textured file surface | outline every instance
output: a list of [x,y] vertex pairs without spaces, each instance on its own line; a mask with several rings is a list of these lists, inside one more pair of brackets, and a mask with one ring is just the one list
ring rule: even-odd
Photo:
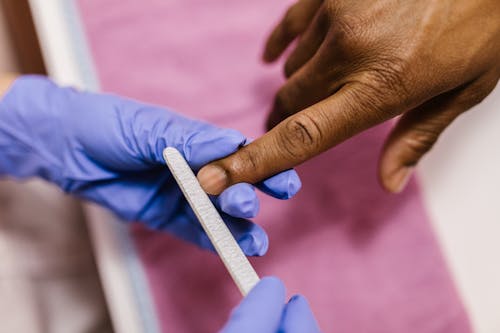
[[163,153],[166,162],[183,193],[196,215],[212,243],[242,294],[246,296],[259,280],[258,276],[239,246],[214,206],[207,195],[201,187],[197,179],[187,163],[180,153],[174,148],[166,148]]

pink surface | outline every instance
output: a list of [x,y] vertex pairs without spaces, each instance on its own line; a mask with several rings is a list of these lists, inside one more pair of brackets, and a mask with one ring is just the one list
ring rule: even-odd
[[[308,297],[324,332],[412,333],[447,332],[459,333],[471,331],[467,318],[422,205],[416,185],[413,181],[403,194],[394,196],[383,193],[376,182],[376,160],[387,128],[380,126],[299,167],[304,186],[301,193],[293,200],[284,202],[262,196],[262,211],[256,221],[264,226],[269,233],[271,244],[268,256],[252,260],[261,275],[277,275],[285,281],[290,294],[300,292]],[[259,58],[265,35],[287,6],[287,1],[246,0],[146,0],[79,0],[80,7],[103,89],[158,104],[167,105],[185,114],[237,129],[252,137],[261,135],[264,120],[274,93],[282,81],[279,66],[268,67],[261,64]],[[217,257],[165,234],[138,228],[133,232],[151,284],[163,332],[214,332],[224,323],[230,309],[240,300],[237,290]]]

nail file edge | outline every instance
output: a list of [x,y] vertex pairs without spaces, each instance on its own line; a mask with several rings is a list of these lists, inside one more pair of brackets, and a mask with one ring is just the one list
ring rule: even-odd
[[259,282],[259,277],[244,254],[228,228],[206,193],[202,188],[193,172],[183,157],[177,149],[170,147],[166,147],[163,152],[163,156],[167,165],[188,202],[213,245],[243,296],[246,296],[251,289]]

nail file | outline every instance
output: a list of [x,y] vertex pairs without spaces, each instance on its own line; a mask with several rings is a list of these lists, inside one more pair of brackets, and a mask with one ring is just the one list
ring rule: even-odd
[[169,147],[163,150],[163,155],[167,165],[174,177],[187,200],[197,217],[227,269],[244,297],[252,289],[259,281],[259,277],[244,254],[228,228],[206,193],[202,188],[193,172],[179,151],[174,148]]

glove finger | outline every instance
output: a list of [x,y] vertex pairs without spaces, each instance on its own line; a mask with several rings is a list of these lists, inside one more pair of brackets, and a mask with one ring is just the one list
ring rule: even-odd
[[145,173],[138,173],[126,175],[116,174],[114,178],[106,179],[100,179],[89,182],[78,180],[71,180],[61,186],[67,191],[82,198],[99,204],[111,210],[120,217],[127,221],[139,221],[143,222],[153,229],[161,229],[175,212],[177,208],[175,204],[182,199],[182,194],[177,188],[172,186],[174,181],[169,173],[164,170],[152,170]]
[[218,196],[215,201],[216,206],[222,211],[234,217],[243,218],[252,218],[256,216],[259,210],[260,206],[254,187],[252,185],[245,183],[240,183],[232,186],[227,189]]
[[180,239],[185,241],[196,245],[203,249],[207,249],[213,251],[215,251],[208,237],[202,228],[198,225],[194,224],[191,217],[185,214],[180,214],[176,216],[167,224],[160,230],[168,232]]
[[320,331],[316,320],[305,297],[298,295],[294,295],[290,300],[286,306],[284,311],[280,332],[295,333],[300,333],[304,332],[313,333],[319,333]]
[[[219,129],[214,127],[210,129],[197,132],[190,137],[183,146],[184,155],[191,167],[196,171],[206,164],[213,161],[227,156],[233,153],[240,147],[248,142],[244,136],[238,131],[230,129]],[[269,195],[279,199],[288,199],[294,196],[301,188],[301,181],[297,174],[294,170],[287,170],[263,181],[256,185],[260,190]],[[256,212],[252,215],[245,215],[235,214],[225,211],[233,216],[249,218],[255,216]]]
[[223,219],[245,254],[249,256],[263,256],[267,252],[269,245],[269,240],[267,234],[262,227],[248,220],[230,216],[226,214],[222,214]]
[[[108,187],[104,182],[91,192],[95,195],[99,194],[100,200],[95,200],[110,208],[120,215],[128,220],[138,220],[143,222],[152,229],[168,231],[180,238],[200,246],[200,247],[213,250],[212,245],[196,216],[172,178],[169,172],[162,170],[142,176],[138,174],[130,179],[121,179],[111,182]],[[259,226],[245,219],[237,218],[223,213],[222,216],[228,227],[246,255],[255,256],[260,256],[266,253],[268,246],[268,237],[264,230]],[[230,200],[223,197],[222,201],[230,207],[229,202],[233,204],[232,211],[235,215],[255,212],[252,206],[258,205],[258,201],[252,188],[248,185],[241,184],[233,189],[236,199]],[[116,193],[126,193],[127,195],[117,196]],[[249,208],[245,208],[247,200]]]
[[190,119],[183,116],[158,107],[145,105],[132,101],[126,101],[123,114],[132,115],[123,120],[126,124],[130,123],[134,140],[128,140],[137,151],[141,162],[164,165],[163,150],[167,147],[174,147],[182,153],[193,169],[198,169],[203,165],[209,162],[226,156],[237,150],[237,148],[245,142],[245,137],[236,130],[219,128],[204,122]]
[[207,125],[206,128],[195,132],[191,134],[185,139],[181,150],[192,169],[198,170],[204,165],[210,162],[227,156],[234,152],[245,143],[246,139],[245,136],[238,131],[231,129],[222,129]]
[[[278,199],[286,200],[291,198],[297,194],[300,189],[302,185],[299,177],[295,170],[287,170],[269,178],[256,184],[255,185],[260,191]],[[244,145],[245,146],[255,141],[251,138],[247,138],[247,139]]]
[[[261,227],[251,221],[232,217],[226,214],[222,214],[223,219],[244,253],[248,256],[263,256],[267,251],[269,243],[267,234]],[[166,224],[164,229],[184,240],[191,242],[201,247],[216,252],[211,242],[194,213],[185,201],[182,209],[173,219]]]
[[265,193],[278,199],[289,199],[296,195],[302,186],[301,181],[298,175],[295,170],[287,170],[269,178],[254,185],[258,188],[258,189]]
[[261,280],[232,312],[228,321],[220,333],[248,333],[252,332],[267,333],[274,333],[278,331],[284,305],[285,295],[285,288],[282,282],[278,278],[272,277],[266,277]]

